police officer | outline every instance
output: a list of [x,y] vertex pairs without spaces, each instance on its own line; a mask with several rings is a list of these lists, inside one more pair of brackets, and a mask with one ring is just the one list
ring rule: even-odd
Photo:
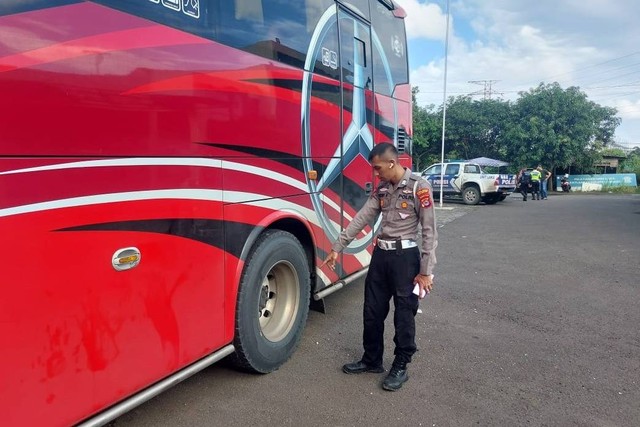
[[529,171],[525,168],[520,170],[517,179],[519,187],[520,192],[523,198],[523,201],[527,201],[528,192],[530,191],[531,187],[531,175]]
[[542,174],[541,173],[538,169],[534,169],[531,171],[532,191],[532,199],[535,200],[540,200],[540,183]]
[[[362,229],[382,212],[382,220],[365,283],[365,294],[363,314],[363,341],[364,353],[361,360],[343,365],[343,372],[350,374],[368,372],[383,373],[384,322],[390,308],[390,298],[394,300],[395,356],[392,367],[382,386],[387,391],[397,391],[408,379],[407,366],[416,350],[415,335],[415,317],[420,299],[430,292],[433,285],[431,277],[436,260],[437,233],[431,186],[427,181],[400,165],[396,148],[391,143],[380,143],[372,149],[369,158],[375,174],[382,181],[349,225],[340,235],[323,264],[333,269],[339,253],[353,240]],[[417,283],[420,292],[419,296],[412,292]]]

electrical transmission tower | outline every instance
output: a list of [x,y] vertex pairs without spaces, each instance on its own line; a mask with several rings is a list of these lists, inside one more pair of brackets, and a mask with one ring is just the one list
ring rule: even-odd
[[472,96],[479,95],[483,95],[484,100],[491,99],[493,93],[494,94],[503,95],[503,93],[494,91],[492,87],[494,83],[498,82],[498,80],[476,80],[467,82],[484,86],[484,88],[475,92],[468,94]]

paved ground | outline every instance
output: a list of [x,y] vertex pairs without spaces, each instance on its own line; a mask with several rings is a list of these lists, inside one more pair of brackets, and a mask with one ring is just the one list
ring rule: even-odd
[[[211,367],[115,421],[113,426],[240,426],[253,425],[314,426],[470,426],[544,425],[549,426],[640,426],[640,309],[640,285],[638,263],[640,256],[640,197],[608,195],[551,195],[548,200],[523,202],[514,197],[496,205],[471,207],[451,203],[452,210],[438,210],[441,228],[435,291],[423,302],[417,320],[419,351],[410,367],[410,381],[396,394],[380,390],[381,375],[346,376],[339,370],[342,364],[360,357],[362,282],[358,282],[327,298],[328,314],[312,312],[301,345],[291,360],[275,373],[261,376],[238,373],[222,364]],[[388,367],[393,357],[390,344],[384,358]],[[391,326],[388,322],[388,341],[391,345]]]

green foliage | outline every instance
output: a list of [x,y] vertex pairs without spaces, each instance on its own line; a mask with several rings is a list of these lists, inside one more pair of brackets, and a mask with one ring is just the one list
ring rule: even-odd
[[414,149],[413,160],[416,170],[420,170],[440,159],[439,152],[440,154],[442,125],[441,114],[439,117],[434,110],[433,104],[427,108],[418,106],[415,100],[419,90],[416,86],[412,88],[413,108],[413,135]]
[[625,152],[622,149],[618,148],[605,148],[599,152],[602,156],[606,156],[617,157],[625,158],[626,156]]
[[600,192],[604,193],[627,194],[632,194],[639,193],[639,187],[619,186],[603,186],[601,191]]
[[[612,142],[615,129],[621,123],[614,108],[601,106],[587,99],[586,95],[576,87],[562,89],[558,83],[544,84],[520,94],[515,102],[499,100],[474,100],[467,96],[452,98],[447,101],[445,144],[445,158],[471,158],[483,156],[500,159],[512,163],[514,169],[541,164],[551,170],[555,167],[576,167],[586,172],[593,169],[593,164],[601,159],[602,151]],[[433,105],[426,108],[416,106],[414,101],[414,137],[415,145],[414,160],[417,166],[428,166],[431,162],[440,160],[442,121],[442,107],[436,110]],[[419,88],[413,88],[414,97],[418,92]]]
[[495,158],[500,158],[506,155],[503,142],[506,127],[510,121],[511,109],[510,103],[500,100],[490,100],[474,101],[469,97],[458,97],[450,99],[447,108],[446,119],[448,124],[445,141],[445,145],[450,151],[449,157],[462,158],[468,159],[483,156]]
[[613,133],[620,121],[615,116],[615,110],[607,107],[602,107],[588,100],[586,95],[574,86],[564,90],[556,83],[546,85],[541,83],[537,88],[521,94],[515,105],[515,110],[513,126],[508,135],[510,142],[508,153],[511,160],[523,166],[541,163],[552,167],[559,166],[565,168],[571,166],[587,171],[598,158],[599,150],[612,141]]
[[622,161],[620,167],[620,173],[635,173],[637,182],[640,183],[640,147],[637,147],[627,155],[627,158]]

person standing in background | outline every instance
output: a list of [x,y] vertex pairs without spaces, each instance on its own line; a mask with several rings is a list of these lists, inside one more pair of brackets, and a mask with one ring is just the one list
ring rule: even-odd
[[540,183],[542,174],[541,173],[538,169],[533,169],[531,172],[532,194],[532,199],[535,200],[540,200]]
[[545,169],[540,165],[539,166],[538,164],[537,169],[541,174],[540,185],[540,196],[541,196],[543,200],[547,200],[548,191],[548,181],[551,176],[551,172]]
[[523,198],[523,201],[527,201],[528,192],[531,190],[531,176],[529,171],[525,168],[520,170],[520,171],[517,177],[517,181],[520,192]]

